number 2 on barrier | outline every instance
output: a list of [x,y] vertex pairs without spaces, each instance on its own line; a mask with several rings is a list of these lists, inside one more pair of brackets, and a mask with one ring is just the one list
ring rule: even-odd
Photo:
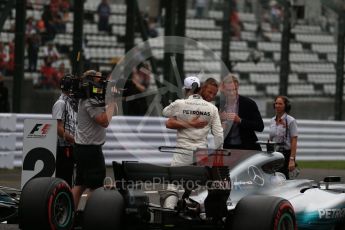
[[54,154],[47,149],[43,148],[34,148],[28,152],[23,161],[23,170],[30,171],[35,171],[35,166],[38,161],[42,161],[43,162],[43,166],[42,170],[30,178],[43,177],[52,177],[55,171],[55,159]]

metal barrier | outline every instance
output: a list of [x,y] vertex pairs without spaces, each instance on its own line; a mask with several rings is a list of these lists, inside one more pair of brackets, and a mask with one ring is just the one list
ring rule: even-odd
[[[171,161],[172,153],[163,153],[158,151],[158,146],[174,146],[176,143],[176,134],[174,130],[166,129],[165,124],[166,119],[162,117],[135,117],[115,116],[107,130],[106,142],[103,149],[107,166],[112,164],[110,163],[115,160],[140,161],[163,164],[167,164]],[[298,142],[297,159],[310,161],[317,160],[345,160],[345,122],[339,121],[298,120],[298,129],[299,133]],[[23,137],[23,128],[24,119],[50,119],[52,115],[42,114],[0,114],[0,168],[20,167],[22,163]],[[264,131],[258,134],[259,140],[264,141],[268,140],[269,123],[269,119],[264,119],[265,127]],[[212,136],[209,136],[210,146],[212,148]]]

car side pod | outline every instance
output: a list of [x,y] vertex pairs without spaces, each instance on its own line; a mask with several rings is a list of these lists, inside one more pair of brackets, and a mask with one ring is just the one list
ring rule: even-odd
[[289,230],[297,230],[297,226],[296,221],[294,210],[290,202],[280,197],[268,196],[252,195],[254,196],[247,196],[241,199],[238,203],[233,213],[231,213],[227,219],[227,225],[231,227],[226,229],[237,230],[251,230],[255,229],[274,230],[278,230],[282,229]]
[[84,230],[93,230],[98,229],[103,230],[112,229],[117,230],[124,229],[122,218],[123,218],[124,210],[125,205],[123,196],[114,188],[101,187],[92,192],[92,193],[88,199],[84,210],[82,228]]
[[19,225],[21,229],[28,230],[46,229],[65,230],[69,230],[73,228],[74,214],[74,206],[73,197],[69,186],[63,179],[48,177],[42,177],[38,178],[35,178],[26,183],[21,194],[19,206]]

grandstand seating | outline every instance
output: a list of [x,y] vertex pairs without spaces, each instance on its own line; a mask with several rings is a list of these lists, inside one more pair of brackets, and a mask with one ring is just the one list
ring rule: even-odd
[[[313,96],[328,97],[334,95],[335,67],[337,49],[333,34],[322,31],[320,25],[309,25],[299,21],[292,28],[293,34],[290,47],[291,72],[289,76],[289,93],[293,96],[300,97]],[[272,32],[269,23],[263,22],[261,26],[268,41],[259,40],[256,34],[257,24],[254,14],[240,12],[239,17],[242,23],[241,41],[230,41],[230,56],[233,66],[233,71],[239,74],[240,80],[245,80],[240,84],[245,87],[243,94],[255,97],[270,96],[278,92],[280,54],[281,48],[281,32]],[[195,9],[187,9],[186,36],[200,42],[200,49],[187,48],[184,66],[186,73],[204,72],[219,75],[221,71],[221,66],[218,62],[221,55],[221,22],[223,15],[222,11],[210,10],[204,19],[194,19]],[[83,49],[90,57],[91,62],[99,64],[101,70],[111,71],[115,59],[121,58],[124,54],[123,36],[125,35],[126,11],[126,4],[111,4],[112,14],[110,19],[112,34],[99,33],[97,27],[98,17],[96,13],[98,1],[87,0],[84,6],[87,13],[93,13],[94,17],[89,20],[85,20],[83,29],[88,45]],[[57,45],[70,47],[72,43],[73,14],[72,12],[66,25],[67,32],[63,34],[57,34],[54,41]],[[13,40],[14,34],[10,31],[15,21],[13,17],[6,20],[3,31],[0,37],[0,41],[7,43]],[[155,39],[150,44],[157,59],[163,59],[164,46],[163,40]],[[27,16],[31,16],[38,20],[42,13],[41,7],[36,7],[27,10]],[[251,52],[257,50],[262,54],[260,61],[255,64],[249,59]],[[67,53],[61,57],[66,66],[69,70],[72,65],[69,60],[69,56]],[[28,73],[24,76],[36,81],[38,73]],[[164,29],[160,27],[158,31],[159,35],[164,35]],[[203,46],[215,52],[211,55]],[[42,62],[42,52],[39,56],[39,66]],[[143,42],[138,36],[136,43]],[[306,76],[299,80],[301,74]]]

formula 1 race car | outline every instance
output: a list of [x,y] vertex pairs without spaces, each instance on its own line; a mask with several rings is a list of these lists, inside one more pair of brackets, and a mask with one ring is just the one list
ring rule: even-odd
[[0,186],[0,223],[6,221],[7,223],[16,222],[18,217],[18,213],[19,197],[20,191],[16,189],[2,186]]
[[[286,229],[290,230],[301,229],[328,229],[345,230],[345,185],[340,183],[340,177],[326,177],[324,181],[318,183],[311,180],[302,179],[294,180],[286,180],[282,174],[276,171],[283,165],[284,158],[281,153],[272,151],[264,152],[244,150],[221,150],[199,149],[194,152],[196,164],[191,166],[168,167],[139,162],[113,162],[114,175],[115,181],[95,190],[88,199],[82,214],[81,229],[224,229],[270,229],[275,230]],[[74,216],[73,199],[69,187],[64,181],[54,178],[36,178],[29,181],[24,187],[19,199],[12,200],[10,195],[5,198],[1,196],[0,208],[5,207],[7,198],[12,209],[18,212],[18,220],[22,229],[73,229]],[[160,202],[152,202],[152,195],[156,190],[155,184],[160,184],[159,190],[166,191],[168,185],[173,184],[180,191],[178,200],[174,209],[165,207],[163,198]],[[5,212],[1,211],[1,218]]]
[[[90,196],[85,208],[83,229],[173,229],[272,229],[345,229],[345,184],[339,184],[340,177],[326,177],[324,181],[317,183],[313,181],[304,179],[298,180],[286,180],[283,174],[276,172],[282,166],[284,158],[280,152],[265,152],[238,150],[220,150],[200,149],[194,152],[196,165],[179,167],[159,166],[146,163],[134,162],[113,162],[114,174],[116,181],[115,188],[111,189],[99,188]],[[163,202],[159,205],[151,203],[147,192],[143,188],[148,184],[159,182],[165,184],[173,184],[182,188],[183,193],[174,209],[165,208]],[[269,145],[267,149],[273,149]]]

